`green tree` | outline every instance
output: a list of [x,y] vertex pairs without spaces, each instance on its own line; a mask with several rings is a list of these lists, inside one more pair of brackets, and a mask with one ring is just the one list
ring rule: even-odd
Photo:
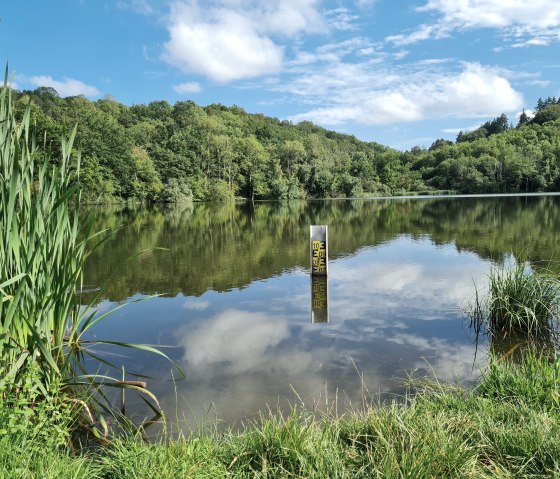
[[262,198],[266,197],[269,191],[266,181],[267,159],[267,155],[265,150],[261,143],[253,136],[243,137],[238,139],[236,145],[236,156],[239,167],[239,184],[241,194],[252,201],[258,198]]
[[140,147],[132,147],[132,157],[134,164],[134,170],[133,193],[134,197],[143,200],[155,201],[159,199],[159,195],[163,186],[160,177],[156,170],[153,162],[146,150]]
[[520,127],[527,124],[529,122],[529,118],[526,112],[524,108],[521,114],[520,114],[518,122],[517,127]]

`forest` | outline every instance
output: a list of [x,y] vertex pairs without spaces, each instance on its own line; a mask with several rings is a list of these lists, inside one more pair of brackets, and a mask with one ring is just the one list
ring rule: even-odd
[[486,122],[473,131],[459,133],[455,142],[439,139],[428,148],[415,147],[403,152],[372,142],[363,142],[353,136],[327,130],[306,121],[295,124],[258,114],[249,114],[239,107],[214,104],[203,107],[191,101],[180,101],[172,105],[165,101],[127,106],[110,97],[91,101],[82,96],[61,98],[52,87],[40,87],[32,91],[14,91],[16,109],[21,115],[30,104],[37,143],[46,158],[60,158],[60,134],[78,125],[77,146],[82,154],[80,177],[86,202],[177,202],[185,200],[282,199],[375,196],[446,192],[461,193],[502,193],[560,191],[560,98],[539,99],[531,119],[524,111],[514,126],[505,114]]

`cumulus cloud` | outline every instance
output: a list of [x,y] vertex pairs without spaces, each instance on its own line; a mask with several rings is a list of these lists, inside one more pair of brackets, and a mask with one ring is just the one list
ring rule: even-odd
[[183,82],[185,83],[178,84],[173,86],[174,91],[179,94],[196,93],[198,93],[202,91],[201,85],[197,82]]
[[525,0],[465,0],[461,1],[451,0],[431,0],[417,10],[423,12],[434,12],[439,16],[434,24],[424,24],[411,33],[391,36],[387,40],[400,45],[413,43],[430,38],[439,38],[447,36],[454,30],[481,28],[491,28],[501,30],[505,36],[515,40],[512,46],[547,45],[551,42],[560,39],[560,3],[556,0],[535,0],[529,2]]
[[403,67],[377,66],[366,63],[352,65],[341,62],[310,74],[296,78],[291,84],[278,87],[322,105],[291,117],[293,121],[309,120],[324,125],[334,125],[351,122],[373,125],[415,121],[438,117],[485,117],[520,109],[523,104],[522,95],[515,90],[501,71],[475,63],[466,63],[457,71],[419,64]]
[[172,3],[171,12],[167,21],[169,39],[166,43],[163,57],[166,61],[187,73],[197,73],[219,82],[227,82],[277,73],[281,70],[284,59],[283,39],[292,38],[301,32],[319,31],[323,26],[323,21],[317,9],[318,0],[287,0],[280,2],[269,0],[216,0],[202,6],[195,0]]
[[96,88],[94,86],[88,85],[78,80],[70,78],[63,78],[62,81],[55,80],[50,76],[40,75],[29,78],[29,82],[36,87],[44,86],[54,88],[62,97],[82,95],[89,97],[100,95],[100,91]]

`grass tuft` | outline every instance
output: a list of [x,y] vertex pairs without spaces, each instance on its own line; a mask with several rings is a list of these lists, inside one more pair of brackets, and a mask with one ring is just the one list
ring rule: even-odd
[[517,262],[514,266],[507,268],[501,268],[493,269],[489,275],[489,283],[487,296],[482,296],[477,288],[474,304],[468,312],[472,324],[478,333],[485,330],[494,338],[501,340],[505,338],[514,338],[532,341],[550,342],[555,341],[557,334],[560,306],[560,281],[553,275],[539,274],[527,269],[524,262]]

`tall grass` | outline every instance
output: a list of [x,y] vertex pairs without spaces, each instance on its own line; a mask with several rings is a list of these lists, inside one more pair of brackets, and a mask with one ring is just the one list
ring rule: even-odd
[[519,261],[511,267],[505,267],[494,269],[490,272],[488,291],[486,295],[480,293],[477,288],[474,304],[468,312],[473,325],[478,333],[485,329],[494,338],[499,340],[512,337],[526,340],[550,342],[556,339],[557,333],[560,308],[560,281],[552,275],[539,274],[528,270],[524,261]]
[[[99,386],[108,385],[136,390],[149,399],[148,403],[158,412],[157,401],[142,383],[131,383],[107,376],[88,374],[84,366],[84,357],[88,355],[96,358],[89,349],[90,342],[83,339],[84,334],[106,315],[97,316],[90,306],[97,298],[92,298],[89,307],[81,306],[76,292],[81,282],[84,262],[96,244],[103,241],[99,233],[93,233],[90,221],[80,216],[80,156],[74,149],[75,128],[68,136],[62,136],[62,157],[54,159],[39,153],[30,123],[30,109],[26,110],[21,119],[16,118],[10,89],[6,79],[0,94],[0,383],[0,400],[5,404],[11,404],[16,412],[10,418],[30,419],[36,425],[42,420],[56,422],[57,413],[61,425],[68,423],[68,409],[79,413],[90,426],[97,422],[105,430],[104,420],[94,417],[90,407],[94,398],[109,411],[110,406]],[[56,415],[53,410],[39,419],[37,403],[61,404]],[[162,354],[151,347],[104,341],[105,343],[136,347]]]
[[[62,156],[56,165],[51,165],[48,160],[38,163],[35,139],[31,134],[29,109],[25,112],[21,121],[17,121],[14,114],[10,89],[5,86],[0,94],[0,198],[2,206],[0,213],[0,292],[2,299],[0,306],[0,355],[3,373],[0,385],[9,382],[17,388],[32,368],[40,373],[41,381],[38,386],[43,394],[47,394],[48,385],[58,378],[62,378],[69,367],[64,347],[75,339],[76,331],[71,328],[72,316],[76,310],[74,290],[81,274],[83,264],[87,254],[86,246],[89,236],[79,219],[79,205],[80,197],[76,182],[72,179],[79,175],[79,161],[71,162],[75,131],[67,138],[62,139]],[[74,176],[69,173],[72,166],[77,170]]]
[[519,365],[495,360],[483,375],[478,386],[469,391],[432,381],[405,402],[338,415],[335,408],[323,414],[298,408],[287,414],[266,415],[242,431],[204,434],[171,440],[167,438],[148,444],[134,436],[115,440],[97,456],[69,458],[67,454],[57,454],[34,447],[16,448],[4,447],[0,438],[0,476],[15,470],[25,470],[27,477],[58,477],[96,477],[125,479],[178,478],[408,478],[531,478],[560,477],[560,360],[551,361],[538,355],[527,355]]

